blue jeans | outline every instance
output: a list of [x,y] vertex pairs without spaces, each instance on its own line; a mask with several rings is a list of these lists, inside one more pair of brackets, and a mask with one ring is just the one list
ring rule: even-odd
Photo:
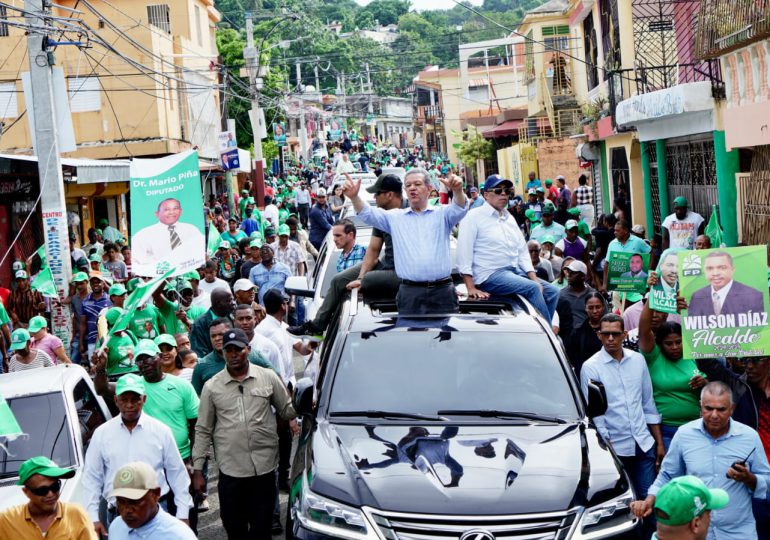
[[[645,452],[637,445],[635,445],[635,456],[618,456],[628,475],[635,491],[637,500],[643,500],[647,497],[649,488],[655,480],[656,476],[655,463],[656,465],[656,447],[654,443],[649,450]],[[642,524],[643,538],[650,538],[656,527],[656,522],[653,514],[644,519]]]
[[668,451],[671,441],[678,430],[678,426],[674,426],[663,424],[661,424],[661,431],[665,449]]
[[559,296],[559,290],[551,284],[543,280],[537,279],[543,287],[542,295],[540,289],[534,281],[529,279],[520,269],[511,266],[497,270],[478,287],[482,291],[487,292],[494,296],[509,298],[514,295],[518,295],[527,299],[548,321],[552,322]]

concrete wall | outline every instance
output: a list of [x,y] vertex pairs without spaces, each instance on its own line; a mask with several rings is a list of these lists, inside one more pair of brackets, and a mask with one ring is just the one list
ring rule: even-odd
[[539,171],[539,178],[543,181],[549,178],[555,181],[556,176],[561,175],[565,177],[568,186],[572,189],[577,186],[577,178],[586,171],[579,168],[579,163],[576,157],[576,147],[579,141],[575,139],[546,139],[537,143],[537,156]]

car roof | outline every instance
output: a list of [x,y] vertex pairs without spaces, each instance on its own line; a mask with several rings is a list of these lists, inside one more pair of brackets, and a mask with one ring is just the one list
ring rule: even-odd
[[60,364],[52,367],[40,368],[10,373],[0,376],[0,395],[7,399],[16,397],[62,391],[64,389],[75,385],[77,381],[87,376],[86,372],[81,366],[74,364]]
[[[460,301],[460,312],[446,315],[412,316],[400,316],[396,308],[395,301],[371,301],[354,299],[347,302],[346,310],[349,321],[347,331],[353,333],[378,331],[408,331],[415,328],[443,328],[450,327],[457,331],[506,332],[523,333],[543,333],[544,326],[540,318],[532,307],[516,297],[513,305],[488,301]],[[357,302],[353,307],[352,302]]]

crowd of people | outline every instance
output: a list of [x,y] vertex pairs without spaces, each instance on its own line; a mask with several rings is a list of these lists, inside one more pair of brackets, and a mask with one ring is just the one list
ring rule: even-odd
[[[586,394],[589,383],[600,382],[606,390],[608,410],[594,421],[623,464],[639,498],[630,509],[643,520],[647,538],[658,527],[659,538],[769,539],[770,358],[692,360],[683,356],[679,316],[653,310],[642,294],[617,294],[608,283],[607,261],[616,253],[649,254],[648,286],[670,281],[672,269],[663,250],[711,248],[703,220],[682,196],[673,201],[675,212],[664,219],[661,238],[646,240],[643,226],[630,224],[624,204],[596,218],[592,189],[586,176],[541,181],[533,171],[520,195],[511,180],[493,174],[475,186],[467,186],[451,164],[426,159],[420,149],[352,152],[341,144],[324,163],[293,168],[268,179],[261,207],[248,183],[229,209],[224,195],[212,195],[203,206],[210,252],[201,269],[167,280],[144,306],[128,308],[125,300],[144,280],[132,274],[130,248],[119,232],[106,224],[88,231],[88,245],[71,247],[75,272],[67,302],[73,310],[71,348],[48,331],[45,299],[29,287],[31,260],[15,262],[15,287],[0,291],[4,368],[10,372],[75,362],[91,370],[97,392],[104,397],[116,416],[95,431],[83,464],[85,511],[57,501],[60,483],[70,472],[41,457],[23,464],[19,477],[30,504],[0,514],[0,530],[72,530],[91,524],[78,538],[90,538],[95,531],[111,538],[148,537],[149,533],[194,537],[199,513],[205,511],[209,462],[217,460],[222,523],[230,539],[265,538],[280,531],[278,492],[288,487],[292,438],[299,430],[290,398],[298,370],[313,377],[315,352],[347,292],[359,287],[365,297],[394,298],[400,315],[450,314],[459,311],[458,284],[469,301],[529,302],[558,337]],[[306,320],[302,302],[286,294],[286,279],[307,274],[329,234],[340,253],[328,292],[313,319]],[[374,231],[367,246],[356,244],[356,224],[340,215],[349,208]],[[375,204],[364,200],[353,162],[378,176],[367,189]],[[404,167],[405,175],[382,171],[382,167]],[[304,359],[303,369],[295,369],[295,354]]]

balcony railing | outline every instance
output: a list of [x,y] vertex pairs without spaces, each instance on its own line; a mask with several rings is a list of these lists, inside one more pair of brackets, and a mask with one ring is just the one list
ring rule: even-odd
[[435,105],[431,106],[417,106],[416,115],[416,120],[420,123],[430,123],[437,124],[443,122],[443,112],[440,105]]
[[524,143],[530,143],[545,139],[559,138],[563,138],[580,133],[582,129],[580,122],[581,113],[580,109],[558,109],[553,111],[553,120],[549,116],[541,117],[531,117],[526,119],[522,126],[519,127],[519,142]]
[[701,0],[696,43],[696,53],[699,58],[714,58],[743,47],[760,40],[770,37],[770,0]]

